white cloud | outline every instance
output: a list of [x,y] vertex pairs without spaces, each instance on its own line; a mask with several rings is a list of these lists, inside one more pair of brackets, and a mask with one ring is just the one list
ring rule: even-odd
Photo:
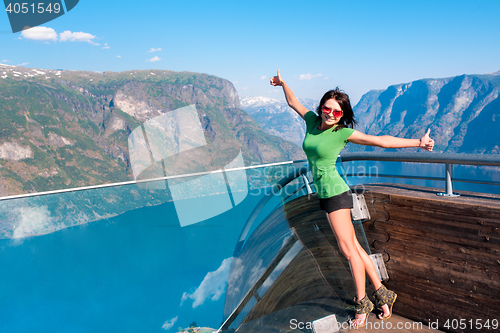
[[34,28],[27,29],[22,31],[21,34],[22,38],[39,41],[51,41],[56,42],[57,40],[57,34],[55,30],[51,28],[45,27],[32,27]]
[[[28,29],[21,31],[21,38],[33,40],[46,42],[51,41],[55,42],[59,40],[61,42],[71,41],[74,42],[85,42],[89,43],[93,45],[101,45],[98,43],[94,42],[95,36],[89,33],[81,32],[72,32],[68,30],[58,34],[54,29],[46,27],[36,27]],[[104,49],[110,48],[106,42],[103,48]]]
[[[302,243],[297,241],[292,247],[286,254],[265,281],[262,285],[263,288],[267,288],[271,287],[279,276],[296,256],[303,248]],[[286,245],[290,237],[284,237],[281,249]]]
[[330,78],[329,77],[325,77],[324,80],[329,80]]
[[264,75],[260,77],[260,80],[264,80],[268,77]]
[[266,270],[266,268],[263,264],[263,260],[259,258],[259,260],[250,270],[251,274],[247,281],[247,286],[252,287],[263,274]]
[[0,61],[2,63],[7,63],[12,61],[10,61],[5,59],[5,60]]
[[150,50],[146,52],[148,53],[157,52],[163,50],[160,48],[150,48]]
[[103,47],[101,48],[104,49],[110,49],[110,45],[109,47],[108,43],[105,43]]
[[228,287],[227,294],[231,297],[241,292],[240,287],[243,287],[243,290],[249,290],[262,275],[266,269],[263,265],[263,260],[261,259],[252,265],[250,277],[243,283],[240,281],[244,271],[246,270],[242,260],[237,257],[232,264],[231,274],[228,278]]
[[231,273],[231,274],[228,278],[228,289],[227,291],[228,295],[233,296],[240,292],[239,284],[238,282],[244,270],[244,267],[243,262],[240,258],[236,258],[232,263],[233,267]]
[[25,62],[17,65],[15,66],[24,66],[29,64],[29,62]]
[[20,205],[10,212],[15,214],[12,238],[16,244],[21,243],[23,238],[42,234],[55,231],[63,227],[60,223],[56,222],[50,213],[47,206],[37,206]]
[[122,58],[122,56],[120,55],[115,56],[118,58]]
[[238,88],[238,90],[246,90],[251,89],[249,87],[245,86],[246,87]]
[[322,76],[321,72],[320,74],[313,75],[308,73],[309,74],[301,74],[300,76],[296,77],[295,78],[299,80],[310,80],[317,77],[321,77]]
[[59,34],[60,41],[63,42],[67,41],[76,42],[87,42],[94,45],[100,45],[97,43],[93,42],[93,40],[97,37],[89,33],[81,32],[72,32],[68,30],[65,31]]
[[169,320],[168,320],[164,323],[162,327],[164,330],[168,330],[173,327],[173,326],[176,322],[178,318],[178,316],[177,316],[173,318]]
[[201,305],[208,299],[215,301],[219,299],[224,292],[229,272],[230,265],[232,258],[226,258],[222,263],[220,267],[214,272],[209,272],[205,277],[198,288],[192,293],[184,293],[181,300],[181,306],[186,299],[191,299],[194,301],[191,307],[195,308]]
[[154,57],[150,59],[146,60],[146,62],[155,62],[160,60],[162,59],[157,56]]

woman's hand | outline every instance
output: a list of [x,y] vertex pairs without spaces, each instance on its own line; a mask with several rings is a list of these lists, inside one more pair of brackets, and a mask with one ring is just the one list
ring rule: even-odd
[[281,77],[280,72],[280,71],[278,68],[277,75],[278,76],[271,77],[270,82],[271,85],[276,86],[282,86],[284,82]]
[[305,114],[309,111],[309,110],[302,105],[297,99],[290,88],[286,85],[285,81],[281,78],[280,71],[278,68],[277,75],[278,76],[271,77],[270,82],[271,86],[282,86],[285,96],[285,98],[289,106],[294,110],[304,119]]
[[428,151],[432,151],[432,150],[434,146],[434,140],[429,137],[430,129],[429,129],[425,135],[420,139],[420,143],[419,147]]

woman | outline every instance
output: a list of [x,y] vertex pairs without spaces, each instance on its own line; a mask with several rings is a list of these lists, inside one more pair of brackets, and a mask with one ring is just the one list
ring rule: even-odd
[[317,115],[303,106],[296,98],[281,76],[279,69],[277,75],[270,79],[271,86],[282,86],[288,105],[293,109],[306,121],[307,129],[303,147],[309,162],[321,208],[326,212],[329,223],[335,235],[341,250],[350,263],[357,292],[357,296],[354,301],[356,310],[356,317],[350,324],[357,327],[362,327],[366,325],[369,313],[373,310],[374,306],[367,296],[365,289],[365,275],[367,275],[375,289],[374,295],[376,305],[381,311],[379,319],[384,320],[390,318],[392,314],[392,308],[397,295],[383,286],[377,274],[371,259],[357,241],[351,220],[350,211],[352,207],[352,199],[349,187],[342,179],[334,167],[338,155],[348,141],[357,144],[391,148],[419,147],[428,151],[432,151],[435,141],[429,138],[430,129],[420,140],[399,138],[387,135],[381,136],[366,135],[352,128],[355,122],[353,113],[348,96],[337,89],[329,91],[323,96],[317,109]]

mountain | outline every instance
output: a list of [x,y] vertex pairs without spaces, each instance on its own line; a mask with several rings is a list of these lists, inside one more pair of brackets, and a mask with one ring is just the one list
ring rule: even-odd
[[[436,142],[435,151],[455,153],[479,153],[496,154],[500,153],[500,141],[497,136],[500,129],[500,71],[491,74],[475,75],[462,75],[454,77],[437,79],[424,79],[402,84],[393,85],[384,90],[371,91],[364,95],[353,109],[359,122],[356,128],[368,134],[377,135],[390,135],[408,138],[421,138],[429,127],[431,131],[431,136]],[[379,148],[349,145],[348,150],[381,150]]]
[[[268,133],[282,138],[288,141],[292,142],[301,147],[305,134],[305,125],[303,119],[293,110],[288,106],[285,100],[280,100],[264,97],[245,97],[240,100],[242,109],[252,116],[259,125]],[[317,105],[317,101],[307,99],[299,98],[299,101],[307,108],[314,110]]]
[[[87,72],[33,69],[0,64],[0,197],[12,195],[46,191],[210,171],[219,171],[249,165],[302,159],[302,150],[292,143],[267,133],[241,108],[238,94],[229,81],[206,74],[158,70],[115,72]],[[72,191],[58,195],[36,196],[0,201],[0,238],[23,239],[111,217],[145,206],[157,206],[168,201],[197,198],[212,194],[233,195],[230,205],[235,206],[248,194],[252,186],[258,186],[272,182],[275,176],[267,173],[257,177],[253,170],[246,172],[228,172],[142,184],[135,183],[125,186],[103,187],[89,191]],[[185,207],[177,211],[180,223],[193,223],[186,212],[192,207]],[[218,210],[227,209],[222,202]],[[250,181],[248,189],[245,174]]]
[[[391,86],[384,90],[372,90],[364,95],[353,109],[358,123],[355,128],[365,133],[373,135],[390,135],[408,138],[421,138],[430,127],[432,136],[436,143],[434,151],[456,153],[500,153],[500,144],[497,133],[500,129],[500,71],[488,74],[466,75],[446,78],[426,79]],[[304,135],[304,122],[284,101],[263,97],[246,97],[241,99],[241,107],[257,121],[268,133],[285,139],[301,146]],[[348,144],[344,151],[380,151],[382,148]],[[312,100],[299,99],[303,105],[313,110],[318,103]],[[404,151],[417,151],[420,149],[416,148]]]
[[[239,96],[230,81],[206,74],[155,70],[98,73],[92,72],[32,69],[0,64],[0,196],[127,181],[134,179],[129,150],[130,134],[142,126],[143,130],[135,131],[142,136],[147,124],[174,114],[169,112],[195,104],[194,117],[178,117],[168,136],[179,151],[179,139],[176,135],[180,129],[201,127],[204,148],[183,153],[171,166],[164,164],[168,175],[184,173],[215,170],[233,160],[241,150],[245,164],[267,163],[298,159],[302,156],[301,149],[282,139],[268,134],[246,113],[241,109]],[[184,144],[193,138],[186,137]]]

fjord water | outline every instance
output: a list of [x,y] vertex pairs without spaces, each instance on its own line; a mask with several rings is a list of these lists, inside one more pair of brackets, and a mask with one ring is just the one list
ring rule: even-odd
[[[224,290],[229,265],[225,259],[231,258],[237,238],[248,215],[259,199],[256,195],[249,195],[240,205],[216,217],[197,224],[181,228],[172,201],[158,206],[140,208],[112,218],[64,229],[41,236],[18,239],[0,239],[0,332],[176,332],[178,327],[186,327],[195,320],[198,325],[216,328],[221,324],[224,301]],[[192,209],[205,209],[194,205]]]
[[[181,228],[173,203],[169,202],[156,206],[138,208],[115,217],[63,229],[39,236],[16,239],[0,239],[0,332],[176,332],[178,327],[187,327],[194,321],[200,326],[218,328],[222,321],[225,287],[231,259],[239,235],[250,213],[262,196],[263,191],[254,188],[240,204],[224,213],[208,220]],[[421,175],[443,177],[445,167],[441,165],[382,162],[375,163],[377,169],[369,168],[372,163],[344,163],[345,172],[360,174],[360,178],[349,178],[350,185],[377,182],[396,182],[444,188],[444,182],[439,181],[375,178],[376,173],[385,174]],[[500,181],[500,173],[495,169],[455,166],[454,177]],[[454,190],[500,193],[499,186],[455,183]],[[192,210],[209,209],[193,199]],[[262,215],[279,203],[278,199],[267,206]]]

